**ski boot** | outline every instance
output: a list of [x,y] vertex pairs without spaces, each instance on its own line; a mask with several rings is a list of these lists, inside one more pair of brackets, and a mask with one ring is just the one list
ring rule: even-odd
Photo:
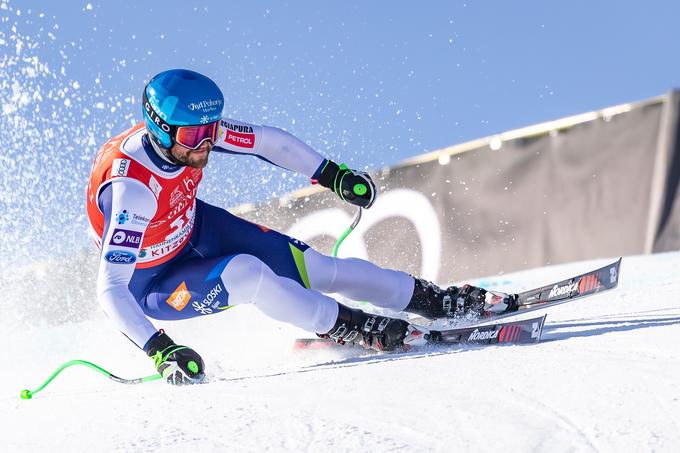
[[414,293],[408,305],[404,311],[422,316],[430,319],[471,317],[475,318],[487,315],[509,312],[517,309],[517,296],[508,294],[492,292],[481,288],[469,285],[464,285],[460,287],[453,286],[443,289],[432,283],[423,279],[415,279]]
[[366,313],[358,309],[353,309],[338,303],[339,309],[338,317],[334,327],[325,334],[316,334],[320,337],[330,339],[340,344],[351,343],[356,343],[366,348],[381,351],[407,350],[411,348],[427,344],[429,336],[429,330],[415,326],[404,320]]

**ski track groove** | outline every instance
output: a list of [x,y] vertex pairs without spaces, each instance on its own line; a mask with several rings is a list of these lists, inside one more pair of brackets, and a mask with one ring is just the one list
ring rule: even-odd
[[[528,403],[548,414],[559,421],[582,439],[589,449],[594,452],[600,451],[600,449],[596,447],[594,440],[568,416],[559,410],[541,401],[534,397],[524,393],[514,388],[512,395],[518,395]],[[555,451],[555,445],[551,448]]]
[[318,438],[319,426],[319,420],[318,416],[321,403],[318,399],[314,405],[314,409],[311,415],[311,423],[307,423],[307,426],[310,432],[310,437],[304,450],[309,453],[314,453],[312,452],[318,451],[315,446],[315,442]]

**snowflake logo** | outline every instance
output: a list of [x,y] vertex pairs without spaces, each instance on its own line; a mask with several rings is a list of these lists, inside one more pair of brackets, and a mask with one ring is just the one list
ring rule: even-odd
[[118,224],[122,225],[123,224],[129,220],[129,215],[127,210],[124,210],[119,213],[118,213],[116,217],[118,222]]
[[201,121],[202,124],[206,124],[206,123],[210,122],[210,117],[206,115],[202,116],[200,121]]
[[205,304],[194,301],[192,304],[193,308],[198,312],[203,315],[211,314],[212,313],[212,309]]

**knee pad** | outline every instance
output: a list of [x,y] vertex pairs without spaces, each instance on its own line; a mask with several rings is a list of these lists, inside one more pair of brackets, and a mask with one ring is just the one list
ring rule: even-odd
[[311,247],[304,251],[304,258],[311,289],[326,292],[330,292],[334,284],[337,277],[337,259],[329,256],[324,255],[314,250]]
[[263,276],[267,271],[272,272],[265,263],[255,256],[246,254],[239,254],[234,257],[225,268],[221,274],[221,278],[229,295],[229,305],[236,305],[242,303],[250,303],[256,298],[262,283]]

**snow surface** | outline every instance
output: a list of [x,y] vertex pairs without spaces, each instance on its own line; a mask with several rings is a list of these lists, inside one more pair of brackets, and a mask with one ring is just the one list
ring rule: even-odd
[[[550,309],[542,344],[524,346],[469,347],[431,352],[374,356],[342,356],[332,352],[291,354],[291,341],[303,332],[267,319],[251,307],[239,307],[222,314],[188,321],[163,324],[173,338],[197,349],[206,360],[210,383],[199,386],[175,388],[160,381],[132,386],[119,385],[86,368],[70,368],[30,401],[19,400],[20,389],[37,387],[60,363],[75,358],[91,360],[119,375],[130,378],[153,373],[152,362],[122,337],[102,315],[81,323],[39,327],[9,322],[1,334],[14,352],[5,358],[0,377],[0,417],[3,451],[265,451],[393,451],[579,451],[680,451],[680,310],[679,253],[623,258],[619,289]],[[600,261],[562,265],[486,279],[519,290],[545,284],[607,263]]]

